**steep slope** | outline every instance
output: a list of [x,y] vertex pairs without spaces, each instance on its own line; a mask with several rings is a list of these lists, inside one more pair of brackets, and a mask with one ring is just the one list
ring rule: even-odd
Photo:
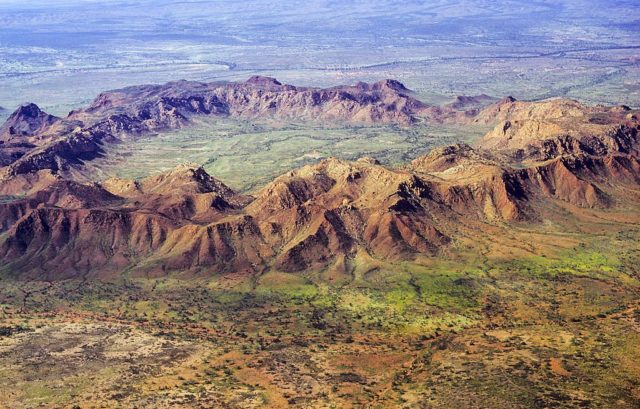
[[[0,128],[0,192],[8,191],[5,181],[19,175],[25,175],[47,169],[55,173],[86,160],[90,160],[96,157],[99,150],[98,143],[107,136],[103,134],[99,134],[92,129],[82,130],[80,122],[56,117],[46,113],[34,104],[26,104],[17,109]],[[21,183],[27,183],[28,178],[23,178]],[[15,181],[11,185],[16,186]]]
[[198,165],[185,164],[163,174],[152,176],[136,181],[113,178],[107,180],[102,183],[103,187],[112,193],[126,198],[134,202],[136,207],[159,213],[178,220],[205,221],[210,221],[219,217],[221,212],[240,209],[252,200],[249,196],[241,195],[236,193],[222,182],[210,176]]
[[430,215],[430,207],[422,203],[423,198],[419,189],[411,190],[415,182],[414,176],[406,172],[390,170],[371,161],[363,160],[351,163],[333,159],[329,159],[282,176],[263,189],[247,210],[260,224],[267,238],[277,244],[281,249],[276,265],[283,270],[292,271],[322,266],[339,255],[353,255],[360,247],[377,256],[395,259],[416,252],[433,254],[450,240],[436,226]]
[[611,198],[597,184],[605,179],[609,190],[615,183],[636,185],[638,180],[628,177],[636,166],[637,157],[630,161],[615,161],[619,171],[609,171],[604,163],[609,163],[610,158],[603,158],[588,160],[583,156],[567,157],[558,157],[548,161],[536,163],[526,168],[509,166],[493,158],[485,152],[476,150],[466,145],[458,145],[434,150],[431,154],[413,161],[410,168],[420,172],[427,173],[440,179],[440,192],[451,207],[460,211],[468,210],[470,202],[484,208],[484,216],[490,219],[495,218],[506,220],[534,220],[539,217],[535,207],[540,207],[539,200],[556,199],[581,207],[604,208],[611,206]]
[[554,99],[540,102],[505,102],[496,117],[499,121],[495,128],[478,141],[478,147],[503,161],[515,163],[519,167],[525,166],[529,179],[538,184],[540,189],[547,194],[578,205],[592,207],[609,207],[612,201],[624,201],[637,196],[636,189],[638,182],[638,159],[640,152],[640,124],[637,111],[624,106],[614,107],[595,106],[590,108],[573,100]]
[[[0,191],[5,191],[4,186],[14,178],[44,170],[48,170],[56,174],[65,175],[65,172],[75,167],[80,167],[85,162],[102,156],[104,152],[103,145],[106,141],[113,142],[117,141],[111,135],[100,131],[94,127],[87,130],[75,131],[67,136],[58,138],[40,147],[34,147],[12,163],[0,169]],[[18,194],[22,192],[13,192]]]
[[25,198],[11,201],[7,203],[0,203],[0,232],[7,230],[18,220],[31,211],[38,208],[51,207],[71,209],[92,208],[118,205],[123,203],[123,199],[110,193],[99,185],[95,184],[81,184],[71,181],[56,179],[47,184],[47,186]]
[[[418,204],[421,198],[409,189],[413,176],[363,161],[352,164],[332,159],[279,178],[257,195],[254,202],[243,208],[249,200],[236,195],[223,185],[215,183],[200,169],[186,171],[205,183],[191,186],[187,194],[182,169],[135,183],[106,183],[105,187],[115,190],[113,186],[134,186],[123,194],[129,198],[125,204],[96,209],[59,208],[42,201],[40,207],[27,209],[9,230],[0,251],[3,260],[11,260],[11,268],[45,270],[54,274],[64,268],[65,272],[110,271],[113,267],[122,268],[125,261],[153,271],[198,269],[205,267],[212,271],[259,271],[269,266],[290,271],[295,271],[327,265],[339,255],[352,255],[360,247],[370,249],[376,256],[396,258],[416,252],[432,254],[449,240],[429,221],[427,209]],[[171,179],[179,195],[161,187]],[[78,240],[82,240],[82,258],[75,260],[73,254],[80,251]],[[98,232],[104,240],[99,245],[90,231]],[[184,211],[184,199],[192,202],[191,211]],[[384,192],[379,190],[381,182],[390,183]],[[8,209],[17,206],[15,202],[1,205]],[[39,200],[35,195],[18,203]],[[224,201],[222,207],[215,197]],[[45,262],[42,257],[53,257]]]
[[[169,173],[137,182],[112,181],[105,187],[115,191],[115,187],[132,186],[136,189],[121,190],[122,196],[116,195],[99,185],[86,185],[63,181],[57,182],[45,189],[26,198],[0,204],[0,214],[7,223],[7,239],[3,242],[0,257],[3,261],[10,261],[10,268],[52,278],[63,278],[76,275],[113,273],[127,267],[138,264],[153,256],[164,260],[161,265],[149,267],[153,271],[161,271],[166,268],[187,269],[203,264],[225,271],[231,268],[241,269],[247,260],[236,257],[237,265],[228,256],[227,231],[223,229],[223,238],[216,240],[215,231],[227,226],[232,230],[238,223],[228,220],[235,211],[235,207],[247,201],[246,197],[237,195],[228,188],[205,173],[202,169],[184,166]],[[200,260],[190,250],[200,235],[206,236],[206,251],[215,251],[217,255]],[[170,180],[173,188],[165,184]],[[253,245],[253,238],[246,243]]]
[[14,162],[48,138],[47,132],[61,119],[43,112],[36,104],[26,104],[14,111],[0,128],[0,167],[8,165]]

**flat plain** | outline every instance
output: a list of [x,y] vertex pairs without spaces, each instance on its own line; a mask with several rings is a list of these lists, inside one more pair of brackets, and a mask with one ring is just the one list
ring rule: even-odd
[[[486,254],[472,254],[462,247],[451,252],[449,260],[419,264],[390,264],[358,256],[348,271],[330,270],[300,275],[272,271],[259,277],[229,276],[122,280],[115,282],[85,281],[4,283],[0,292],[2,335],[0,341],[0,389],[7,407],[67,407],[80,402],[81,407],[318,407],[483,407],[506,408],[555,407],[634,407],[640,397],[638,357],[640,310],[637,294],[640,289],[638,231],[610,221],[602,224],[602,232],[566,237],[561,233],[535,236],[534,249],[505,248],[503,243],[486,243]],[[523,255],[514,260],[498,255],[496,251]],[[509,233],[523,237],[532,235],[524,228]]]
[[168,171],[181,163],[191,162],[202,166],[209,174],[214,175],[232,188],[243,191],[262,186],[287,171],[330,157],[352,160],[367,156],[375,158],[385,164],[394,166],[406,163],[440,145],[469,142],[479,138],[488,128],[484,126],[464,127],[457,125],[427,125],[407,127],[385,125],[375,126],[317,126],[306,124],[285,124],[273,122],[253,123],[222,119],[204,119],[193,125],[181,130],[164,132],[147,137],[125,140],[118,144],[110,145],[104,159],[91,163],[91,178],[98,180],[113,177],[136,179]]

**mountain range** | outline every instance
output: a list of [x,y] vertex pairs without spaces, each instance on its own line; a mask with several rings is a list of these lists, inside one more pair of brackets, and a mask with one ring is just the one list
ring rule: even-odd
[[[88,107],[73,111],[63,119],[47,114],[31,103],[18,108],[0,128],[0,212],[0,257],[2,268],[21,277],[52,280],[88,276],[110,277],[128,271],[135,275],[238,273],[256,274],[271,270],[290,272],[331,268],[350,270],[350,261],[360,253],[378,259],[397,261],[442,255],[463,236],[490,239],[496,228],[506,231],[513,224],[527,224],[536,230],[549,223],[570,228],[570,218],[587,218],[584,212],[623,212],[640,204],[640,113],[627,107],[586,106],[572,100],[560,99],[528,102],[479,96],[461,96],[448,105],[432,106],[419,101],[402,83],[392,80],[322,89],[285,85],[270,77],[253,77],[242,83],[205,83],[181,81],[160,85],[136,86],[100,94]],[[460,144],[441,147],[400,167],[385,166],[369,156],[352,162],[331,158],[288,172],[250,195],[236,192],[195,164],[185,164],[165,173],[138,180],[111,179],[95,182],[83,176],[83,165],[105,155],[105,144],[189,126],[193,118],[204,115],[255,120],[413,125],[423,123],[483,124],[493,128],[474,145]]]

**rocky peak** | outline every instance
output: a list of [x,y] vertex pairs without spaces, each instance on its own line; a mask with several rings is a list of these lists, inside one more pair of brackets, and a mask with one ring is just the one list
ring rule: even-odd
[[249,78],[245,83],[247,84],[259,86],[264,87],[281,87],[283,84],[276,79],[272,77],[256,75]]
[[410,92],[410,90],[404,86],[401,82],[391,79],[386,79],[373,83],[369,83],[361,81],[355,84],[354,88],[358,90],[363,92],[380,91],[391,91],[395,93],[401,93]]
[[462,95],[458,95],[452,103],[448,105],[452,108],[457,109],[462,109],[479,106],[490,103],[497,100],[492,97],[485,94],[480,95],[472,96]]
[[385,79],[374,84],[374,90],[375,88],[384,89],[390,89],[397,92],[408,92],[410,91],[405,85],[400,82],[396,80],[390,79]]
[[410,165],[411,170],[427,173],[436,172],[441,172],[464,164],[468,167],[472,164],[484,164],[491,165],[492,161],[487,158],[480,153],[476,152],[471,146],[463,143],[440,147],[434,149],[430,152],[413,160]]
[[41,115],[45,115],[44,111],[43,111],[34,103],[28,103],[21,106],[14,112],[13,116],[18,116],[26,118],[36,118]]
[[43,111],[35,103],[29,103],[21,106],[13,112],[2,127],[0,127],[0,136],[32,136],[44,130],[60,119]]
[[477,155],[471,146],[462,143],[445,146],[435,148],[427,154],[416,158],[411,164],[415,166],[419,164],[434,162],[443,158],[449,159],[456,158],[468,157]]
[[373,157],[369,156],[364,156],[357,159],[358,164],[359,163],[361,163],[373,165],[379,165],[381,164],[379,160]]
[[145,178],[139,181],[139,188],[144,193],[168,194],[203,193],[216,193],[222,196],[231,196],[236,193],[223,183],[215,178],[209,175],[203,168],[196,164],[181,164],[168,172],[158,175]]

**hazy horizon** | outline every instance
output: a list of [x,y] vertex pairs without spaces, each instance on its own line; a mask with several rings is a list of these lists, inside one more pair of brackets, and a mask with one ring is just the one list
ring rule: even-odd
[[427,2],[367,1],[336,2],[328,1],[297,2],[167,1],[75,1],[57,2],[0,2],[0,105],[10,110],[22,102],[35,102],[59,115],[92,99],[100,91],[134,84],[185,79],[208,81],[221,79],[240,80],[255,74],[270,75],[297,85],[331,86],[360,80],[399,79],[429,100],[446,99],[459,94],[513,95],[524,100],[563,96],[594,103],[640,105],[638,51],[640,13],[635,1],[476,1],[456,2],[449,0]]

